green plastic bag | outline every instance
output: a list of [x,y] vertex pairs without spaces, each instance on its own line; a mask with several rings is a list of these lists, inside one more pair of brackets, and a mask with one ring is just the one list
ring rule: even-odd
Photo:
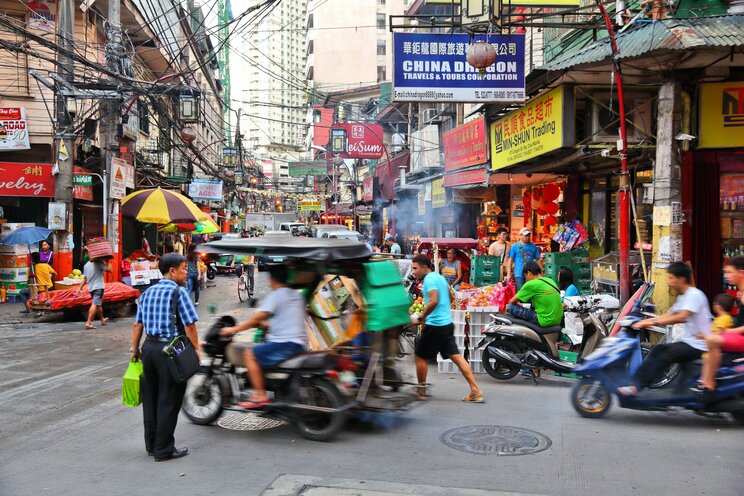
[[123,377],[122,384],[122,403],[128,407],[138,407],[141,403],[141,392],[140,383],[143,373],[143,367],[142,362],[137,359],[133,359],[130,363]]

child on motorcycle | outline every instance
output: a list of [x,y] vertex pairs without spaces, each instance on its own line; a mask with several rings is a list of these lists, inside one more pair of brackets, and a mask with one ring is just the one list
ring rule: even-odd
[[241,407],[251,409],[269,404],[270,400],[265,388],[263,369],[269,368],[305,351],[307,347],[307,332],[305,326],[305,302],[302,295],[287,286],[287,267],[282,266],[270,266],[269,270],[271,291],[259,308],[249,319],[235,326],[223,328],[219,335],[227,337],[248,329],[258,327],[265,327],[268,320],[268,330],[265,343],[255,345],[248,343],[242,344],[244,362],[254,393],[245,401],[237,404]]

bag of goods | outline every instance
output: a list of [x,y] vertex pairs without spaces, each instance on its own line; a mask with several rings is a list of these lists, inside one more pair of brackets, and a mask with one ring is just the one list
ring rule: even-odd
[[108,239],[104,238],[91,238],[86,245],[90,260],[100,260],[109,258],[113,258],[113,249]]

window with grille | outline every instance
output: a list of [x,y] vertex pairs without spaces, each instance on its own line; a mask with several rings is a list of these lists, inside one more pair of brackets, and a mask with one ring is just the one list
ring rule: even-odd
[[384,40],[377,40],[377,55],[385,55],[386,53],[386,41]]
[[377,16],[377,28],[383,30],[386,28],[386,15],[383,13],[378,13]]
[[[6,49],[0,50],[0,72],[3,76],[0,79],[0,95],[29,95],[29,90],[28,55],[21,51],[17,51],[9,48],[21,48],[25,46],[27,42],[26,37],[9,29],[4,27],[0,27],[0,38],[9,45]],[[24,25],[24,18],[19,16],[8,16],[13,24]]]

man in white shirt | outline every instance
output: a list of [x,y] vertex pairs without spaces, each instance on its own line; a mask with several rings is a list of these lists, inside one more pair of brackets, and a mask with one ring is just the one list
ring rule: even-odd
[[704,293],[690,284],[692,279],[692,269],[687,265],[681,262],[673,262],[667,269],[667,279],[669,287],[675,290],[679,296],[674,304],[667,314],[661,316],[643,320],[635,324],[635,327],[667,326],[684,322],[684,338],[679,342],[659,344],[653,348],[636,373],[634,386],[627,386],[619,388],[620,394],[633,395],[637,393],[639,389],[646,387],[654,383],[665,369],[674,363],[690,361],[700,358],[707,349],[706,341],[695,336],[710,334],[712,317],[707,299]]

